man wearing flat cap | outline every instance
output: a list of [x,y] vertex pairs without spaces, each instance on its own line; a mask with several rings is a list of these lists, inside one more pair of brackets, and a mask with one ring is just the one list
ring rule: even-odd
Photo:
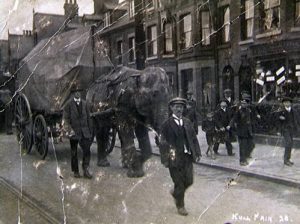
[[285,148],[284,155],[284,164],[288,166],[292,166],[294,163],[290,160],[291,156],[291,153],[293,145],[293,136],[297,129],[298,122],[296,118],[296,112],[294,108],[292,106],[292,99],[288,97],[283,97],[282,102],[283,106],[283,110],[279,112],[279,119],[281,128],[281,132],[284,139],[284,144]]
[[159,146],[160,150],[162,164],[169,169],[170,175],[174,183],[174,188],[171,192],[176,204],[177,210],[180,215],[186,216],[188,213],[185,208],[184,201],[184,197],[186,189],[193,184],[193,162],[197,162],[200,160],[201,154],[199,143],[191,121],[183,116],[183,112],[186,105],[186,100],[177,96],[169,102],[169,105],[172,113],[168,120],[163,123],[160,138],[160,142]]

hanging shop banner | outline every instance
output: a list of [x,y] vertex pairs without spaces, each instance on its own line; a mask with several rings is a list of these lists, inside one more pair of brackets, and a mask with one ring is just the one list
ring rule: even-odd
[[275,81],[275,76],[267,76],[266,79],[267,82],[271,82]]
[[256,79],[256,83],[262,86],[264,85],[264,81],[260,79]]
[[282,67],[276,71],[276,75],[279,76],[283,71],[284,73],[285,69],[282,65]]
[[296,65],[296,70],[300,70],[300,65]]
[[277,80],[277,85],[279,85],[285,81],[285,76],[283,76]]

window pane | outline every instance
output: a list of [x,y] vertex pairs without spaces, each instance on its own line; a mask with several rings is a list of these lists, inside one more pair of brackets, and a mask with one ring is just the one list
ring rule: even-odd
[[225,7],[224,14],[224,42],[228,42],[230,39],[230,11],[228,6],[226,9]]
[[254,17],[254,4],[253,0],[246,0],[245,3],[245,18],[248,19]]
[[297,3],[296,1],[296,6],[295,19],[298,24],[300,21],[300,1],[298,1]]
[[253,19],[249,19],[248,21],[247,19],[247,37],[252,37],[253,35]]
[[191,38],[191,32],[187,32],[185,35],[185,48],[187,48],[191,46],[192,45]]
[[186,15],[184,18],[183,25],[185,26],[183,28],[184,32],[187,32],[191,30],[191,15],[189,14],[190,15]]
[[210,20],[209,16],[209,12],[207,11],[202,11],[201,14],[201,19],[202,25],[201,23],[202,27],[203,28],[209,28],[209,18]]

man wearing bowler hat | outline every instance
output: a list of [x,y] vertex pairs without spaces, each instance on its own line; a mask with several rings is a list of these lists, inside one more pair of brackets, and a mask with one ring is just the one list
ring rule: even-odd
[[282,102],[283,106],[283,110],[279,112],[279,119],[281,128],[281,132],[284,139],[284,144],[285,148],[284,155],[284,164],[288,166],[292,166],[294,163],[290,160],[291,156],[291,153],[293,145],[293,136],[297,129],[297,125],[296,112],[292,107],[292,99],[288,97],[283,97]]
[[185,208],[184,201],[184,197],[186,189],[193,184],[193,162],[197,162],[200,160],[201,154],[200,148],[193,125],[190,120],[182,116],[186,104],[186,100],[179,97],[177,97],[172,99],[169,103],[170,108],[172,113],[168,120],[163,123],[160,138],[160,142],[159,146],[161,155],[161,161],[163,165],[169,169],[170,175],[174,183],[174,188],[171,192],[176,204],[177,210],[180,215],[186,216],[188,213]]
[[81,90],[75,87],[72,90],[72,96],[70,100],[69,100],[64,108],[63,118],[64,122],[65,129],[70,139],[71,151],[71,168],[74,173],[74,178],[79,178],[80,176],[78,165],[77,148],[79,144],[83,152],[82,164],[83,172],[84,177],[89,179],[93,178],[89,171],[90,156],[91,152],[90,151],[90,147],[92,143],[92,124],[90,119],[89,110],[86,101],[81,98]]

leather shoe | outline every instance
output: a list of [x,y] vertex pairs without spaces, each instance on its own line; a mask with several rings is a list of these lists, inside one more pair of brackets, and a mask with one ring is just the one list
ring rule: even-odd
[[110,165],[109,160],[108,162],[107,158],[103,158],[105,159],[99,159],[97,163],[97,166],[104,167],[109,167]]
[[230,153],[232,154],[228,154],[228,156],[235,156],[235,153]]
[[84,172],[84,177],[88,179],[92,179],[93,176],[91,175],[88,169],[85,169]]
[[179,208],[177,209],[178,213],[179,214],[183,216],[187,216],[188,214],[188,213],[184,207]]
[[248,162],[240,162],[240,165],[243,166],[247,166],[248,164]]
[[81,176],[79,172],[74,172],[74,178],[80,178]]
[[220,155],[220,153],[216,151],[214,151],[215,155]]
[[294,163],[290,161],[285,161],[284,164],[288,166],[292,166]]

